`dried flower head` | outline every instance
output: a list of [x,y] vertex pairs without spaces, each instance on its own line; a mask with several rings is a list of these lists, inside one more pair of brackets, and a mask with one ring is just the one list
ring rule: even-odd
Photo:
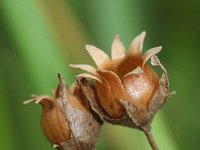
[[29,100],[24,102],[25,104],[33,102],[41,104],[43,111],[41,121],[41,125],[44,133],[47,138],[53,145],[55,147],[61,150],[65,150],[68,149],[72,150],[83,149],[87,149],[91,150],[95,149],[97,139],[101,123],[100,124],[92,114],[88,105],[82,103],[81,97],[74,95],[72,91],[66,87],[66,85],[63,79],[60,74],[58,76],[59,80],[59,84],[55,92],[55,98],[51,98],[47,96],[34,96]]
[[[167,74],[165,69],[160,62],[156,55],[158,53],[161,51],[162,47],[157,47],[150,49],[142,55],[143,42],[145,37],[146,32],[142,32],[141,34],[134,39],[130,46],[128,53],[126,55],[125,49],[122,43],[119,38],[119,36],[115,36],[114,40],[112,44],[111,53],[111,59],[100,49],[90,45],[86,45],[86,49],[96,64],[97,65],[97,69],[89,65],[82,64],[74,65],[69,65],[73,68],[84,70],[89,73],[84,73],[77,75],[77,80],[79,84],[83,90],[94,111],[98,113],[102,120],[110,122],[114,124],[119,124],[127,126],[132,127],[138,128],[142,130],[146,130],[150,128],[150,124],[154,115],[159,108],[165,103],[167,98],[170,96],[169,91],[169,86]],[[159,66],[163,72],[160,79],[157,74],[147,62],[151,57],[151,64],[154,66]]]

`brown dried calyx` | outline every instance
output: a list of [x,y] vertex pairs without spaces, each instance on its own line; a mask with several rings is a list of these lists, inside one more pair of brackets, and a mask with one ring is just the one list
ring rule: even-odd
[[[142,32],[141,34],[134,39],[130,46],[129,50],[127,54],[125,53],[125,49],[119,38],[119,36],[115,36],[114,40],[112,44],[111,53],[111,59],[101,50],[95,47],[90,45],[86,45],[86,49],[97,65],[97,69],[89,65],[83,64],[69,65],[73,68],[80,69],[88,72],[77,75],[77,80],[89,102],[94,111],[97,112],[102,120],[107,121],[114,124],[123,125],[130,127],[138,128],[144,131],[149,131],[150,126],[152,119],[154,115],[158,110],[166,101],[170,96],[168,78],[167,73],[165,69],[160,62],[156,55],[158,53],[161,51],[162,47],[156,47],[148,50],[142,55],[143,42],[145,37],[146,32]],[[159,78],[157,74],[147,62],[150,58],[152,66],[159,66],[162,71],[162,76]]]
[[[29,100],[24,102],[25,104],[33,102],[41,104],[43,109],[41,121],[41,125],[44,133],[47,138],[53,145],[53,146],[60,150],[94,150],[96,145],[97,138],[100,130],[101,122],[97,121],[90,111],[89,105],[83,104],[80,96],[76,96],[72,93],[75,91],[70,91],[70,89],[67,89],[66,85],[60,74],[58,76],[59,80],[59,84],[55,92],[55,98],[51,98],[47,96],[34,96]],[[76,89],[79,88],[77,84]],[[78,92],[81,94],[81,91]]]

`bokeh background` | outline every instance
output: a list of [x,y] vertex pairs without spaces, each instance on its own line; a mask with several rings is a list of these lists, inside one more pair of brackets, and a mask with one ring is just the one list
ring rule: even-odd
[[[161,150],[197,150],[200,146],[200,98],[200,84],[199,80],[200,76],[199,66],[200,48],[200,5],[199,1],[189,0],[153,0],[149,1],[139,0],[32,0],[0,0],[0,150],[52,150],[51,146],[44,137],[41,130],[40,125],[41,108],[36,105],[22,105],[23,101],[30,98],[30,94],[51,94],[57,83],[57,72],[63,74],[69,86],[73,81],[76,73],[68,67],[68,63],[93,63],[84,50],[84,45],[89,43],[95,45],[109,53],[112,41],[115,34],[119,34],[124,44],[127,48],[134,37],[144,30],[148,33],[145,41],[144,50],[157,46],[163,45],[163,50],[159,57],[169,73],[171,91],[176,90],[177,94],[171,98],[160,112],[156,116],[152,128],[156,140]],[[143,133],[137,130],[105,124],[102,129],[99,141],[98,140],[97,150],[151,150]]]

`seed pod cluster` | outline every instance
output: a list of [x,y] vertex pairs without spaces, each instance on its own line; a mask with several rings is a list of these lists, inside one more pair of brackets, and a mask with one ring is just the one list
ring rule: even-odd
[[[140,130],[144,131],[151,145],[154,150],[158,149],[150,132],[151,122],[156,112],[160,109],[170,96],[168,78],[166,70],[160,62],[157,55],[161,50],[161,46],[150,49],[143,54],[142,53],[143,44],[146,33],[144,31],[133,40],[127,53],[118,35],[116,35],[113,41],[111,49],[111,58],[101,50],[98,48],[87,44],[85,48],[96,64],[97,68],[84,64],[71,64],[70,67],[88,72],[77,75],[74,84],[71,89],[68,89],[60,74],[58,76],[59,80],[59,84],[55,92],[55,98],[50,98],[47,96],[33,96],[32,99],[25,102],[26,103],[34,102],[42,104],[43,111],[41,124],[45,135],[50,142],[59,149],[64,150],[68,149],[73,150],[94,150],[100,128],[103,122],[107,122],[128,127],[140,129]],[[153,70],[152,66],[157,66],[161,69],[162,73],[161,77]],[[147,64],[147,60],[151,60],[151,65]]]

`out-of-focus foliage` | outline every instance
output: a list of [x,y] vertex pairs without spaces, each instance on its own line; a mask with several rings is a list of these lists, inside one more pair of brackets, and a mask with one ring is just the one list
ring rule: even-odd
[[[53,0],[1,0],[0,3],[0,150],[33,150],[52,149],[48,142],[44,137],[40,128],[40,108],[35,105],[23,106],[22,101],[28,99],[31,94],[51,94],[57,83],[57,72],[62,73],[69,85],[74,81],[74,72],[67,67],[69,63],[87,63],[91,61],[84,50],[84,45],[89,43],[97,46],[108,52],[115,34],[119,34],[127,49],[132,39],[143,30],[147,30],[147,37],[144,48],[146,50],[151,47],[162,45],[163,50],[159,57],[168,71],[172,90],[176,90],[177,94],[173,96],[155,118],[152,128],[159,146],[161,150],[186,150],[190,149],[194,150],[199,148],[200,122],[199,118],[200,110],[199,91],[200,87],[199,80],[200,73],[199,68],[199,61],[200,17],[199,10],[200,2],[194,0],[188,1],[174,0],[176,1],[155,0],[151,1],[129,0]],[[146,150],[150,149],[147,141],[143,133],[136,130],[104,124],[97,147],[98,150],[130,150],[135,149]]]

